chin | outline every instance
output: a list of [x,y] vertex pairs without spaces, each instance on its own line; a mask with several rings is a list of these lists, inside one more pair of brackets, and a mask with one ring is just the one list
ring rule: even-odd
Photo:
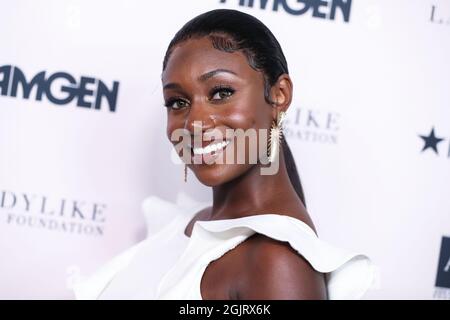
[[207,186],[212,187],[218,186],[224,184],[233,180],[244,174],[250,168],[246,165],[237,165],[215,164],[211,165],[204,164],[200,165],[196,165],[195,169],[191,168],[197,178],[202,184]]

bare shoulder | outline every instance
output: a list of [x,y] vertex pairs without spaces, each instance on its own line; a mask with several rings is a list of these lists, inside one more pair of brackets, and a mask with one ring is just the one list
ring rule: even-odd
[[313,268],[305,258],[304,258],[286,242],[279,241],[260,234],[255,234],[244,242],[245,244],[239,252],[241,262],[241,271],[237,276],[234,288],[238,297],[245,300],[254,299],[326,299],[327,295],[324,275]]

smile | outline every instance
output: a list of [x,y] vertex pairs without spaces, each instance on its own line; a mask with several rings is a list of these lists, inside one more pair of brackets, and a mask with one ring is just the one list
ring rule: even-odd
[[208,154],[212,152],[216,152],[221,150],[225,148],[230,142],[229,140],[218,143],[212,143],[208,145],[205,147],[193,148],[193,152],[195,155],[199,155]]

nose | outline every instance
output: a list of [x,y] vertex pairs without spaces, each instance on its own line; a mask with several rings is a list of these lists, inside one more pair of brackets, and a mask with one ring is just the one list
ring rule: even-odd
[[189,112],[185,120],[185,129],[187,129],[192,136],[198,135],[202,135],[206,131],[215,127],[214,115],[208,111],[207,107],[200,103],[193,103],[190,108]]

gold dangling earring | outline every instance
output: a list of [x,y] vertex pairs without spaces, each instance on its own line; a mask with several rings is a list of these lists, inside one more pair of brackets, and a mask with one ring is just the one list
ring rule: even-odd
[[184,169],[184,182],[187,182],[187,164],[185,164]]
[[270,131],[269,146],[269,162],[271,163],[275,161],[275,158],[279,152],[280,144],[280,142],[282,138],[283,133],[283,129],[282,127],[283,121],[286,115],[286,112],[282,111],[280,113],[280,110],[277,114],[277,122],[273,121],[273,123]]

